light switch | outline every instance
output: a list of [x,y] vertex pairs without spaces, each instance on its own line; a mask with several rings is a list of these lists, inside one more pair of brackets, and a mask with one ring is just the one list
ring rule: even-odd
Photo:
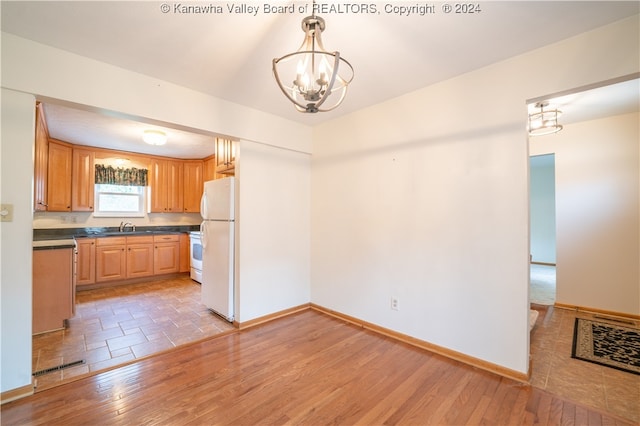
[[0,218],[2,222],[11,222],[13,219],[13,204],[1,204],[0,207]]

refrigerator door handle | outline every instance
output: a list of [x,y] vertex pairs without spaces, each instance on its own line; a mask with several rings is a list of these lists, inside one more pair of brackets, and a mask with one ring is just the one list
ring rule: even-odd
[[204,219],[208,219],[207,204],[207,195],[205,190],[201,198],[200,209],[201,217]]
[[208,239],[206,229],[207,229],[206,225],[206,221],[203,221],[200,226],[201,236],[201,243],[203,250],[207,247]]

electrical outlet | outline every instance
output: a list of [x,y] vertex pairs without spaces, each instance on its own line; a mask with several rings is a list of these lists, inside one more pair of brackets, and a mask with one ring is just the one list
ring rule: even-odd
[[396,297],[392,297],[391,300],[391,309],[396,311],[399,310],[399,302],[397,298]]
[[12,222],[13,220],[13,204],[2,204],[0,207],[0,217],[2,222]]

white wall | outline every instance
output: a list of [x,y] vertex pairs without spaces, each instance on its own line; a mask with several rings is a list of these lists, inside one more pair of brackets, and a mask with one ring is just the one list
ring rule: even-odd
[[308,303],[310,299],[310,154],[241,140],[239,149],[240,155],[236,172],[239,179],[241,214],[238,219],[239,235],[239,277],[241,283],[237,321],[244,322],[273,312]]
[[[2,86],[25,94],[2,97],[2,158],[3,188],[9,187],[7,199],[3,196],[2,203],[7,202],[15,196],[15,214],[20,220],[13,222],[6,233],[3,223],[2,246],[11,248],[2,254],[2,322],[0,332],[2,339],[2,366],[0,391],[12,390],[30,383],[31,361],[31,262],[32,212],[30,203],[33,168],[31,155],[34,138],[33,133],[35,100],[33,94],[37,98],[83,105],[100,110],[116,111],[127,115],[261,142],[274,146],[294,148],[302,152],[310,152],[312,130],[306,126],[205,95],[192,90],[17,37],[2,32]],[[295,304],[301,299],[300,290],[294,297],[276,300],[266,299],[261,311],[270,313],[279,310],[288,302]],[[242,213],[244,222],[251,224],[253,215],[265,215],[264,210],[249,210]],[[295,288],[306,285],[297,281],[293,283],[279,282],[280,288]],[[301,232],[299,250],[308,249],[308,236]],[[5,180],[5,173],[11,173],[11,177]],[[282,279],[295,279],[290,274]],[[273,259],[284,252],[275,252]],[[255,315],[255,308],[246,315]],[[290,259],[282,259],[281,263],[287,263]],[[263,164],[261,170],[269,170]],[[245,182],[245,189],[251,186]]]
[[[355,317],[525,374],[529,367],[528,326],[529,227],[528,222],[528,155],[525,100],[639,71],[638,18],[629,19],[493,65],[388,101],[314,128],[314,156],[312,168],[312,302]],[[390,297],[399,297],[400,311],[390,310]]]
[[538,140],[530,146],[536,153],[555,152],[556,164],[557,247],[557,303],[593,308],[636,315],[640,314],[640,165],[640,119],[638,113],[633,113],[566,125],[562,131],[550,137]]
[[31,384],[32,318],[31,304],[32,296],[32,266],[31,227],[33,159],[33,143],[35,136],[35,100],[33,96],[2,88],[1,97],[0,174],[0,203],[13,205],[13,221],[0,223],[0,319],[0,358],[1,374],[0,379],[2,392]]
[[556,264],[556,223],[555,216],[556,212],[555,199],[555,166],[554,155],[532,156],[530,160],[530,239],[532,261],[552,264]]
[[147,120],[155,120],[250,140],[258,140],[277,146],[283,146],[309,152],[311,144],[311,131],[309,127],[226,101],[183,87],[31,41],[3,32],[1,36],[2,48],[2,86],[34,94],[40,98],[76,103],[85,106],[117,112]]

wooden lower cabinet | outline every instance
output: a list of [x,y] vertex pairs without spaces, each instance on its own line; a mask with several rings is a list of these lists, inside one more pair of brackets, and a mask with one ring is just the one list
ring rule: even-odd
[[126,278],[126,237],[108,237],[106,238],[98,238],[96,244],[96,282],[100,282],[116,280],[121,280]]
[[78,253],[77,263],[77,285],[81,287],[86,285],[99,283],[183,272],[189,272],[189,236],[185,233],[179,234],[145,235],[116,237],[80,238],[76,240]]
[[77,250],[76,284],[78,286],[94,284],[96,280],[96,260],[95,239],[91,238],[80,238],[76,240]]
[[127,258],[126,260],[127,278],[134,278],[150,276],[154,275],[154,257],[153,236],[142,236],[138,237],[127,237]]
[[37,334],[64,328],[64,322],[73,316],[74,300],[74,293],[72,273],[73,267],[73,248],[58,248],[54,249],[33,250],[33,264],[32,311],[32,334]]
[[154,236],[154,274],[158,275],[160,274],[177,273],[180,269],[180,248],[179,235],[175,234],[176,235],[162,235]]
[[190,239],[189,234],[183,233],[179,235],[180,250],[179,255],[179,264],[180,262],[179,272],[190,272]]

